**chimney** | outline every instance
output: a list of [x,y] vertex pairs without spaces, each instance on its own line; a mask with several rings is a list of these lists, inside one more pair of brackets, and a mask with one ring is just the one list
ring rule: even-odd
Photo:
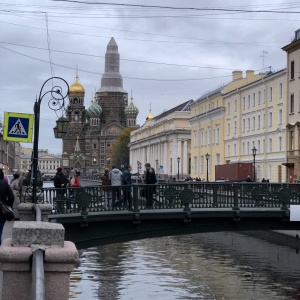
[[232,74],[232,81],[233,81],[243,78],[243,72],[241,71],[233,71]]
[[247,70],[246,72],[246,76],[247,82],[253,82],[254,80],[254,71],[252,70]]

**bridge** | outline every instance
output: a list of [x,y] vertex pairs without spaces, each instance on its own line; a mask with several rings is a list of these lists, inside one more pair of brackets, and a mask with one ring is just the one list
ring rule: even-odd
[[[77,248],[80,249],[113,243],[156,237],[185,234],[224,231],[265,230],[300,230],[300,222],[291,220],[291,209],[300,205],[300,184],[239,183],[179,182],[181,183],[163,183],[156,185],[138,185],[111,187],[106,187],[99,185],[60,189],[50,188],[44,188],[39,191],[38,201],[42,203],[50,203],[53,209],[49,219],[53,222],[62,223],[65,229],[65,239],[74,242]],[[112,203],[112,195],[117,189],[121,192],[121,200],[126,192],[132,195],[132,208],[121,202]],[[153,194],[153,206],[149,209],[145,199]],[[26,193],[30,199],[30,192]]]

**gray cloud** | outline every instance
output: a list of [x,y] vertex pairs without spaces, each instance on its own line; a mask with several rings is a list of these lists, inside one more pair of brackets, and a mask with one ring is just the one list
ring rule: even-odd
[[[286,54],[280,49],[289,42],[300,25],[299,14],[243,13],[234,13],[179,11],[157,9],[127,8],[46,1],[30,0],[17,4],[12,0],[7,0],[5,4],[0,4],[1,23],[0,46],[8,49],[0,48],[1,84],[0,96],[1,104],[0,114],[6,111],[33,113],[34,101],[44,81],[51,76],[48,51],[34,48],[48,48],[45,13],[29,13],[29,11],[40,11],[47,12],[52,60],[57,65],[53,66],[54,74],[64,78],[71,85],[74,80],[76,65],[79,69],[79,77],[86,90],[85,105],[88,107],[95,91],[100,87],[101,76],[104,70],[104,56],[110,37],[114,36],[119,48],[121,59],[129,59],[152,62],[158,62],[190,66],[177,66],[121,60],[121,73],[124,78],[124,87],[129,93],[133,90],[134,102],[139,108],[138,124],[143,124],[151,104],[154,116],[189,99],[196,99],[207,91],[231,80],[231,71],[252,69],[258,71],[262,70],[262,51],[267,51],[265,58],[265,67],[271,66],[275,71],[286,66]],[[41,115],[40,148],[49,148],[52,153],[61,153],[61,141],[54,139],[52,129],[55,125],[56,115],[49,109],[46,102],[42,104]],[[243,8],[260,10],[267,9],[291,10],[292,2],[272,1],[271,5],[257,0],[251,1],[251,5],[246,6],[237,0],[225,1],[213,0],[205,3],[205,7]],[[163,3],[168,6],[203,7],[203,2],[191,1],[168,0]],[[54,50],[80,53],[85,55],[56,52]],[[152,5],[161,5],[161,1],[153,0]],[[7,44],[11,43],[34,47],[33,48]],[[149,4],[147,0],[142,0],[139,4]],[[129,0],[123,3],[136,3]],[[161,16],[156,19],[150,16]],[[299,11],[295,6],[292,10]]]

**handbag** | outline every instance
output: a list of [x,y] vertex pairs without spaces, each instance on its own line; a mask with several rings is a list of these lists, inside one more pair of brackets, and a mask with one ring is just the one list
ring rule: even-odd
[[7,221],[10,221],[14,219],[15,218],[14,213],[11,207],[6,204],[4,204],[4,203],[0,201],[1,214],[3,218]]

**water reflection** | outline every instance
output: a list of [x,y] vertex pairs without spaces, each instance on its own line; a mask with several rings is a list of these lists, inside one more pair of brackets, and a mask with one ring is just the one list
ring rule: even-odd
[[118,299],[171,299],[205,299],[210,300],[228,299],[232,300],[251,299],[277,300],[282,299],[300,299],[300,282],[299,278],[300,272],[299,255],[292,249],[271,244],[261,240],[235,233],[210,233],[142,240],[87,249],[82,253],[80,266],[73,275],[81,276],[72,282],[71,295],[79,300]]

